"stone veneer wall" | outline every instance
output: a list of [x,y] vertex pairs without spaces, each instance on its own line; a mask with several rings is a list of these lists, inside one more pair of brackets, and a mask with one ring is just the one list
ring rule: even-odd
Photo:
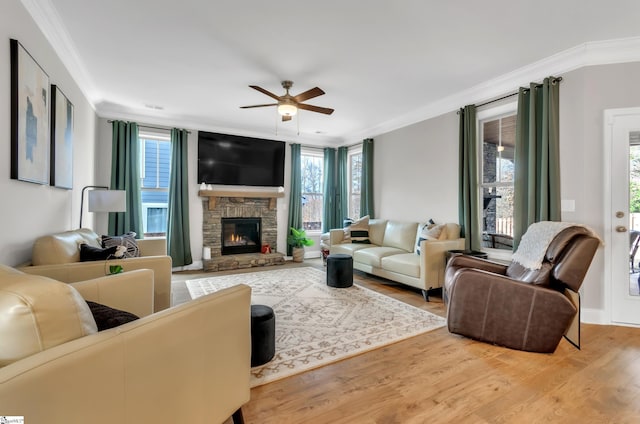
[[269,209],[270,199],[266,198],[217,197],[216,206],[213,211],[209,211],[209,199],[203,200],[203,247],[211,247],[211,258],[221,256],[222,242],[221,243],[222,218],[232,218],[236,217],[247,218],[262,217],[262,233],[261,238],[263,244],[269,244],[273,252],[277,252],[277,208]]

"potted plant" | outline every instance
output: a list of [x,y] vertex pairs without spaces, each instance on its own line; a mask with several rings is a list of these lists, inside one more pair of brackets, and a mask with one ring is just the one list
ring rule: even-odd
[[288,244],[293,248],[292,254],[293,258],[293,262],[303,262],[304,258],[304,247],[314,245],[314,240],[307,238],[305,230],[301,229],[296,229],[292,227],[290,229],[290,233],[287,239]]

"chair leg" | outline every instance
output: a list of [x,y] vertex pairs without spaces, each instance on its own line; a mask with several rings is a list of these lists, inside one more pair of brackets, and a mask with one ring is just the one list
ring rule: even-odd
[[232,420],[234,424],[244,424],[244,421],[242,411],[240,407],[239,409],[234,412],[232,416]]

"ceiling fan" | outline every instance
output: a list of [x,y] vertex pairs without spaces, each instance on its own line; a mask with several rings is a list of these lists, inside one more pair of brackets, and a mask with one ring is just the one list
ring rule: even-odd
[[304,101],[326,94],[323,90],[317,87],[313,88],[295,96],[289,95],[289,89],[293,86],[293,81],[285,80],[282,85],[286,92],[283,96],[278,96],[258,86],[250,85],[250,87],[276,100],[277,103],[264,104],[247,106],[241,106],[241,108],[252,108],[273,106],[277,106],[278,113],[282,116],[282,121],[287,121],[291,120],[293,116],[297,114],[298,109],[308,110],[329,115],[333,113],[334,109],[310,105],[303,103]]

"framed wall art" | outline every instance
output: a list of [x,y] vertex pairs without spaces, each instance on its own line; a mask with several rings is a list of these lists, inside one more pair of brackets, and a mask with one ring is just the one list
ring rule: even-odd
[[11,164],[10,175],[12,179],[41,184],[49,184],[50,176],[50,147],[49,118],[50,92],[49,77],[34,59],[17,40],[11,39],[10,44],[11,88]]
[[53,186],[66,189],[72,189],[73,181],[73,139],[74,109],[73,105],[59,88],[58,86],[52,84],[51,89],[51,158],[50,171],[51,177],[50,184]]

